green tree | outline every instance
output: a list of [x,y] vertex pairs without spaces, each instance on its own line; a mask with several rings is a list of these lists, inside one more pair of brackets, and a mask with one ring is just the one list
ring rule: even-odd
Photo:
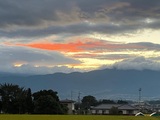
[[62,112],[60,108],[61,108],[59,103],[50,95],[45,95],[47,96],[40,96],[35,102],[35,113],[40,114],[60,114]]
[[36,91],[33,95],[35,101],[36,100],[41,96],[44,96],[49,95],[53,97],[56,101],[59,101],[59,97],[56,95],[59,94],[55,91],[51,90],[41,90],[37,92]]
[[62,105],[60,103],[59,99],[57,95],[57,92],[56,92],[52,90],[42,90],[33,94],[34,100],[34,105],[35,107],[34,112],[37,114],[62,114],[64,111]]
[[2,110],[2,101],[0,99],[0,114]]
[[109,111],[110,114],[113,115],[118,115],[119,113],[118,112],[118,108],[116,107],[112,107]]
[[21,89],[18,85],[8,84],[4,83],[6,84],[1,84],[0,87],[0,93],[2,105],[2,111],[5,113],[10,113],[14,114],[19,113],[25,113],[25,102],[26,92],[22,86]]
[[97,102],[96,98],[94,96],[88,95],[89,96],[84,96],[82,99],[82,107],[87,113],[88,109],[91,109],[89,108],[97,103]]
[[117,104],[128,104],[128,102],[123,100],[119,100],[118,99]]
[[29,113],[33,113],[34,105],[33,104],[32,95],[30,87],[27,91],[26,100],[26,112]]
[[104,99],[99,101],[98,100],[98,104],[116,104],[116,102],[112,100]]

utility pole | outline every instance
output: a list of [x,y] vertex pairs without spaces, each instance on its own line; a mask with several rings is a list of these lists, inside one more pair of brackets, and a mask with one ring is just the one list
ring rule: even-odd
[[81,98],[80,97],[81,93],[79,91],[78,96],[78,109],[80,115],[80,108]]
[[140,87],[139,90],[139,112],[141,108],[141,93],[142,89]]

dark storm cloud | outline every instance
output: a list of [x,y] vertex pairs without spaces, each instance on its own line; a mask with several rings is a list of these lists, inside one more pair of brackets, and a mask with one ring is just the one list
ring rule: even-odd
[[158,6],[160,3],[160,1],[158,0],[120,0],[123,1],[128,2],[132,4],[133,7],[134,5],[134,7],[143,9],[146,8],[146,9],[151,8],[154,6]]
[[[96,32],[108,34],[113,34],[131,32],[147,28],[156,29],[160,29],[160,20],[159,22],[160,14],[160,0],[26,0],[17,0],[15,1],[7,0],[4,1],[0,1],[0,36],[5,37],[24,37],[45,36],[53,34],[61,34],[65,33],[76,34],[82,34]],[[151,22],[146,22],[147,19],[151,20]]]
[[67,15],[67,13],[71,12],[72,8],[74,6],[72,2],[73,0],[34,0],[18,0],[14,1],[7,0],[3,1],[0,1],[0,26],[3,27],[11,27],[12,25],[25,26],[31,26],[45,25],[49,22],[58,22],[60,19],[56,11],[63,12]]

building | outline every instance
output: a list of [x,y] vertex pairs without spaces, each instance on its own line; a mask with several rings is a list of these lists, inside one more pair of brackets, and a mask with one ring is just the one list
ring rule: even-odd
[[102,104],[91,108],[91,113],[94,114],[105,115],[114,114],[113,112],[117,112],[115,114],[129,115],[134,115],[139,112],[138,108],[132,106],[128,104]]
[[153,106],[150,104],[146,102],[138,102],[140,103],[136,103],[132,104],[133,106],[137,108],[142,112],[146,114],[149,114],[153,112],[153,111],[157,111],[155,110],[154,110]]
[[68,114],[73,114],[75,110],[75,101],[66,99],[67,100],[63,100],[59,101],[62,102],[60,103],[67,106],[68,110]]

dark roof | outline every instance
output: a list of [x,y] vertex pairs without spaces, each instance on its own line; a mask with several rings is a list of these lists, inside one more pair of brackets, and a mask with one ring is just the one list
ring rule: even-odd
[[113,107],[118,107],[120,105],[116,104],[101,104],[99,105],[91,108],[94,109],[111,109]]
[[128,104],[126,104],[119,106],[118,109],[121,110],[133,110],[137,109],[137,108]]
[[93,107],[92,108],[92,109],[103,110],[108,110],[112,108],[113,107],[115,107],[119,109],[120,110],[136,110],[138,109],[128,104],[103,104]]

